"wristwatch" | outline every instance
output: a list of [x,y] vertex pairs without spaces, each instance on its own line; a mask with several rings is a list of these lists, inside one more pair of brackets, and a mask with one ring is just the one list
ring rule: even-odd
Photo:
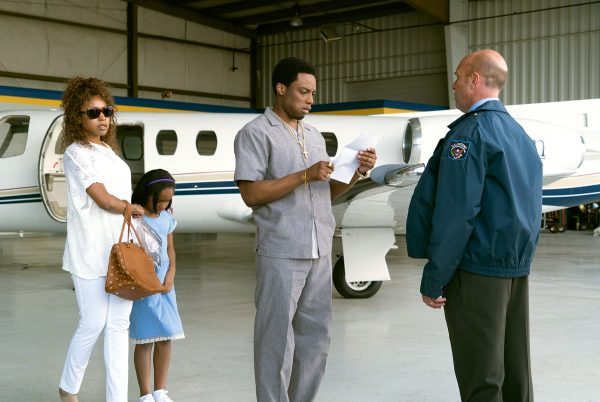
[[356,171],[356,172],[362,180],[363,179],[368,178],[370,173],[370,170],[369,170],[363,174],[363,172],[362,174],[358,168]]

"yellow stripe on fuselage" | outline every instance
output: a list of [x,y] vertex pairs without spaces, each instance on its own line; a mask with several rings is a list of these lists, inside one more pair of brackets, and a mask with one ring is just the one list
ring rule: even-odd
[[600,174],[596,173],[580,175],[566,177],[544,186],[544,189],[555,189],[572,188],[588,186],[596,185],[600,183]]
[[23,187],[19,188],[1,189],[0,190],[0,196],[6,197],[9,196],[19,196],[26,195],[35,194],[39,195],[39,187]]
[[234,175],[234,171],[225,171],[223,172],[210,172],[188,173],[172,173],[173,176],[177,184],[181,184],[193,182],[198,182],[221,181],[233,181]]

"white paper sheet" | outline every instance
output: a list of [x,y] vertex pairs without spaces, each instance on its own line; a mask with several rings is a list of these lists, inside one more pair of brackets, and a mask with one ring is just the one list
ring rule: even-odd
[[340,155],[333,160],[335,168],[330,178],[347,184],[350,182],[360,164],[357,157],[359,151],[369,148],[374,148],[382,136],[377,136],[365,134],[360,134],[357,138],[345,146]]

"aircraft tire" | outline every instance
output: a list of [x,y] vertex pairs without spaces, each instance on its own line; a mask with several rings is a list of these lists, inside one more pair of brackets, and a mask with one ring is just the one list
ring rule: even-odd
[[342,255],[335,264],[332,275],[333,283],[339,294],[345,298],[351,299],[356,298],[369,298],[373,296],[378,292],[382,285],[382,281],[374,281],[354,282],[350,283],[346,282],[345,275],[344,257]]

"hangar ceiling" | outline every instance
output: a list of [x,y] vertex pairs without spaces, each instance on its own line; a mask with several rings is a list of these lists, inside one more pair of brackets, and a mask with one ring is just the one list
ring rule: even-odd
[[287,31],[320,27],[324,25],[344,23],[416,11],[423,12],[442,22],[448,22],[448,0],[308,0],[288,1],[272,0],[126,0],[130,3],[228,32],[250,38],[281,33]]

